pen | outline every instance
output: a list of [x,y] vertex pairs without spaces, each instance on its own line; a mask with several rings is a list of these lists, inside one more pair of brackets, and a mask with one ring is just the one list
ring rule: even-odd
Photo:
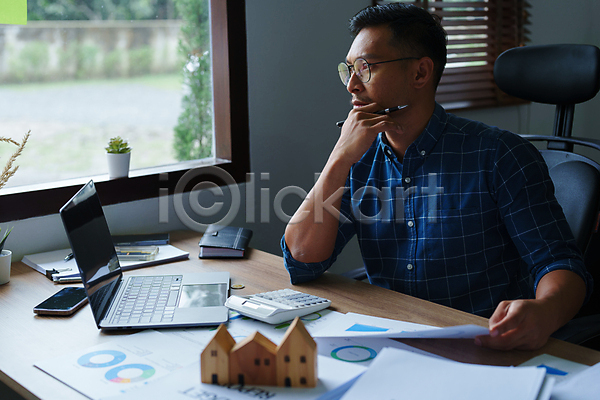
[[74,254],[73,253],[69,253],[64,259],[65,262],[67,262],[71,260],[74,256]]
[[[392,112],[406,108],[409,105],[405,105],[401,106],[397,106],[378,111],[374,112],[374,114],[383,115],[388,114]],[[341,128],[345,121],[346,120],[341,120],[343,121],[338,121],[336,124],[336,126]]]
[[63,272],[69,271],[73,271],[72,270],[71,268],[57,268],[59,269],[54,268],[51,270],[46,270],[46,276],[50,279],[55,279],[54,274],[59,274]]
[[81,282],[81,278],[78,276],[74,277],[70,277],[56,278],[52,280],[56,283],[77,283]]

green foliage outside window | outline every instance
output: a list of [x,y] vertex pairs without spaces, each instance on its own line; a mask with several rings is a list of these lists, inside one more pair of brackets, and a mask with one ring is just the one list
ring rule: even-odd
[[180,43],[179,45],[181,54],[185,56],[185,64],[183,68],[185,92],[182,101],[183,111],[175,128],[174,147],[178,161],[198,159],[211,156],[212,150],[212,90],[210,44],[209,19],[209,9],[208,0],[176,0],[178,14],[182,16],[184,22],[182,27]]
[[133,20],[156,19],[176,19],[174,2],[179,0],[39,0],[31,1],[27,1],[28,11],[28,20]]
[[[173,145],[176,159],[180,161],[210,157],[212,153],[213,110],[212,105],[212,86],[210,40],[209,5],[207,0],[29,0],[28,5],[28,20],[124,20],[169,19],[181,18],[183,22],[179,47],[179,51],[182,57],[184,92],[182,100],[182,113],[175,128]],[[70,62],[77,61],[76,79],[88,79],[100,76],[115,77],[120,75],[122,55],[116,50],[106,56],[102,65],[94,64],[95,56],[99,49],[90,46],[78,48],[69,48],[60,61],[66,68]],[[143,47],[132,51],[128,54],[131,67],[127,74],[132,76],[145,74],[149,72],[152,56],[150,48]],[[28,53],[27,65],[40,68],[44,62],[35,62],[34,57],[42,56],[47,50],[36,48]],[[42,70],[36,75],[37,71],[30,71],[37,80],[43,80]]]

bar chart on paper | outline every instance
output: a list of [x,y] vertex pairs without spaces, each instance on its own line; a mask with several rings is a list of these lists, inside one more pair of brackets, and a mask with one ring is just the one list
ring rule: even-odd
[[327,327],[318,331],[314,337],[371,337],[394,338],[473,338],[478,335],[484,335],[489,333],[488,329],[484,327],[473,325],[466,325],[446,327],[442,328],[403,321],[389,319],[353,313],[346,313],[339,317],[335,324],[331,324]]
[[375,326],[356,323],[345,330],[348,332],[385,332],[389,331],[389,329]]

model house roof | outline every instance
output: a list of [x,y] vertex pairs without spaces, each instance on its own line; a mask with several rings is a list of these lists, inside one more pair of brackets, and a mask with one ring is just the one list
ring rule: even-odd
[[225,352],[229,352],[234,347],[236,343],[224,324],[221,324],[217,330],[213,338],[209,344],[213,343],[222,348]]
[[278,349],[283,347],[290,343],[293,345],[304,345],[309,346],[309,349],[316,350],[317,344],[309,333],[306,329],[304,325],[299,318],[296,318],[287,330],[278,348]]
[[263,335],[260,332],[256,331],[235,345],[231,350],[231,352],[235,352],[243,348],[252,343],[256,344],[263,348],[272,354],[276,354],[277,346],[271,341]]

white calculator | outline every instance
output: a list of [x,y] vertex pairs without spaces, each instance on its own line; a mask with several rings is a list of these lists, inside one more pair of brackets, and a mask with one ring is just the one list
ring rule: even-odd
[[296,316],[301,317],[321,310],[330,306],[332,301],[323,298],[289,289],[280,290],[255,294],[247,297],[243,297],[234,295],[230,296],[225,303],[227,307],[238,312],[243,315],[271,324],[276,324],[294,319]]

